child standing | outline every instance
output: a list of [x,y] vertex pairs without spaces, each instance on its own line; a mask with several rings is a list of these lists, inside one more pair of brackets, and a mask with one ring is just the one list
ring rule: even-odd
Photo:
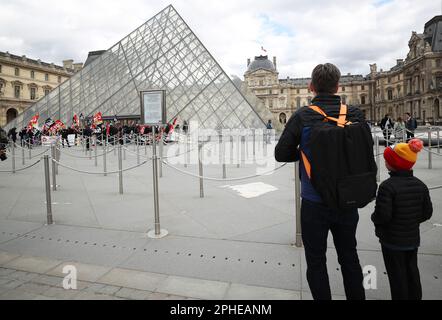
[[380,185],[376,201],[375,213],[371,216],[376,228],[376,235],[380,240],[384,260],[390,284],[392,300],[422,300],[422,291],[417,260],[418,247],[420,246],[420,236],[419,225],[431,218],[433,210],[428,188],[424,183],[413,175],[412,169],[417,159],[417,154],[423,149],[423,142],[418,139],[414,139],[407,143],[402,143],[386,148],[384,155],[385,163],[391,177]]

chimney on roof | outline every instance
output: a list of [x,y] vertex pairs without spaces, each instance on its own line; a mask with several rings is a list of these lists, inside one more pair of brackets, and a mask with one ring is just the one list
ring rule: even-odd
[[73,66],[74,72],[76,72],[80,71],[83,67],[83,63],[74,63]]
[[273,58],[273,63],[276,70],[277,68],[277,60],[275,56]]
[[397,65],[402,65],[404,61],[403,59],[397,59]]
[[249,67],[251,60],[249,59],[251,58],[247,59],[247,67]]
[[74,60],[70,59],[71,60],[64,60],[63,63],[63,67],[66,69],[72,70],[73,68],[73,64]]

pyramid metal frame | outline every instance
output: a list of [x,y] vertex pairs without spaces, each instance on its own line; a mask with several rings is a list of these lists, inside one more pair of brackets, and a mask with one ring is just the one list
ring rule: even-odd
[[265,123],[251,104],[245,97],[186,23],[171,4],[113,46],[99,57],[53,91],[26,110],[7,125],[7,129],[14,127],[23,128],[35,114],[39,113],[42,120],[48,118],[59,119],[69,125],[74,114],[90,116],[99,111],[108,116],[138,116],[140,111],[139,101],[139,92],[146,90],[166,90],[166,99],[167,117],[169,121],[177,117],[189,121],[198,121],[201,127],[214,129],[231,128],[265,128]]

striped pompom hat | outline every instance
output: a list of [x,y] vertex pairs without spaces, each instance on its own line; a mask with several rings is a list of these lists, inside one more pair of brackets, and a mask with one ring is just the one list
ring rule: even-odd
[[396,145],[386,148],[384,152],[384,158],[390,166],[398,171],[408,171],[412,169],[417,160],[417,155],[423,148],[423,141],[419,139],[413,139],[406,143],[400,143]]

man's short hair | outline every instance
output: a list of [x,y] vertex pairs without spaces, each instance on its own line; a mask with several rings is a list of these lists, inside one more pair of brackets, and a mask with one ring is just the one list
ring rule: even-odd
[[322,64],[315,67],[312,73],[312,84],[317,94],[318,93],[322,93],[331,94],[336,92],[336,88],[338,87],[341,76],[340,70],[334,65],[330,63]]

